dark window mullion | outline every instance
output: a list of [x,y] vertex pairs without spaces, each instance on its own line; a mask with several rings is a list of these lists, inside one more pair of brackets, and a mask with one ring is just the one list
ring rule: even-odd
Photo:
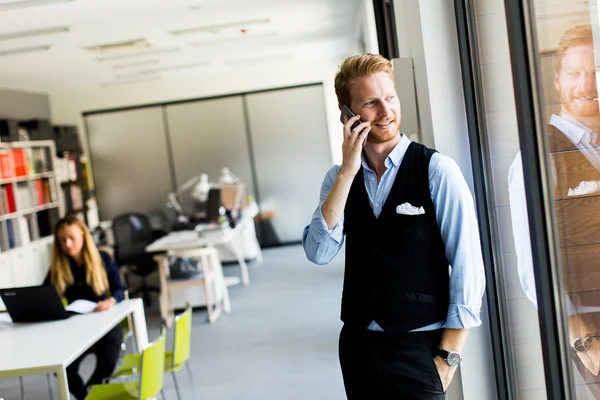
[[505,6],[513,79],[520,145],[523,165],[527,203],[538,304],[538,312],[548,398],[557,399],[574,399],[570,383],[570,365],[569,346],[566,334],[567,330],[564,311],[562,283],[555,229],[556,225],[554,213],[551,179],[546,162],[547,146],[544,125],[541,119],[543,115],[541,104],[539,69],[537,62],[537,48],[533,30],[534,25],[530,13],[533,8],[531,1],[515,0],[505,0]]
[[508,330],[507,312],[505,290],[502,272],[497,220],[495,210],[495,200],[493,191],[490,154],[488,145],[480,70],[474,12],[472,8],[472,2],[464,0],[455,0],[455,10],[460,58],[472,163],[476,203],[483,257],[486,268],[486,288],[488,311],[498,399],[505,400],[516,398],[515,374],[510,349],[510,336]]

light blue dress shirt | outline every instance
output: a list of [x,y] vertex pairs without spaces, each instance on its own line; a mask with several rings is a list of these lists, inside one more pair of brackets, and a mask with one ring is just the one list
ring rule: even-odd
[[[445,328],[472,328],[481,325],[480,312],[482,298],[485,288],[485,278],[476,215],[472,196],[458,165],[451,158],[436,152],[432,157],[429,166],[429,187],[436,214],[436,218],[445,246],[445,253],[450,265],[450,302],[445,322],[441,321],[415,330],[419,331]],[[344,238],[343,231],[344,217],[332,229],[328,229],[321,210],[323,204],[340,170],[340,166],[336,165],[329,170],[322,184],[319,204],[313,215],[311,223],[303,230],[303,246],[308,259],[317,264],[327,264],[336,256],[343,244]],[[404,156],[411,141],[405,134],[385,160],[386,170],[378,183],[376,173],[369,167],[363,153],[362,162],[364,181],[370,204],[375,216],[378,217],[391,189]],[[372,321],[368,328],[372,330],[383,330],[376,322]]]

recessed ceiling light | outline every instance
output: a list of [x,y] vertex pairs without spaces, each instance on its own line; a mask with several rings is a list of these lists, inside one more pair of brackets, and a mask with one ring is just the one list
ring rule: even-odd
[[176,35],[194,34],[201,33],[219,33],[221,30],[231,28],[238,28],[242,29],[246,27],[251,25],[266,24],[270,22],[270,19],[266,18],[262,18],[264,19],[259,19],[226,23],[222,24],[205,26],[171,31],[171,34]]
[[50,5],[62,3],[72,2],[75,0],[19,0],[15,1],[11,1],[5,2],[0,3],[0,11],[8,11],[25,8],[37,7]]
[[125,79],[137,76],[150,75],[155,74],[159,72],[179,70],[186,69],[190,69],[208,66],[210,63],[205,61],[205,62],[192,63],[188,64],[168,66],[157,68],[142,70],[138,71],[134,73],[123,74],[115,76],[115,78],[120,79]]
[[147,48],[151,47],[151,43],[145,39],[142,38],[138,39],[134,39],[115,42],[106,43],[88,46],[84,47],[86,50],[99,53],[118,52],[136,50]]
[[135,79],[120,81],[109,82],[101,83],[100,86],[103,87],[115,86],[120,85],[129,84],[152,81],[160,80],[162,78],[159,76],[155,76],[151,77],[144,77],[139,79]]
[[157,60],[146,60],[144,61],[134,62],[122,64],[119,64],[112,66],[112,69],[118,70],[119,69],[123,69],[137,67],[157,64],[160,62]]
[[17,55],[36,52],[47,51],[52,47],[49,45],[43,45],[41,46],[35,46],[19,48],[16,48],[4,50],[0,50],[0,56],[4,56]]
[[272,54],[263,56],[244,58],[229,60],[224,63],[228,65],[234,67],[241,67],[245,66],[261,64],[266,63],[273,63],[293,60],[294,58],[292,53],[276,53]]
[[97,58],[99,62],[118,60],[131,58],[147,56],[151,55],[171,53],[179,51],[179,48],[168,48],[164,49],[160,49],[129,54],[111,56],[101,57]]
[[160,67],[162,68],[157,68],[150,70],[146,70],[149,72],[169,71],[174,70],[188,69],[193,68],[204,67],[210,65],[210,62],[204,61],[205,62],[200,62],[187,64],[170,66]]
[[0,40],[8,40],[24,38],[34,37],[52,34],[59,33],[64,33],[69,32],[69,26],[60,26],[58,27],[52,27],[30,30],[22,31],[0,34]]
[[228,42],[234,42],[238,41],[251,40],[256,38],[260,38],[278,36],[280,32],[264,32],[266,33],[250,34],[252,33],[244,34],[238,34],[240,35],[225,38],[213,39],[208,39],[204,41],[199,41],[190,43],[190,45],[196,47],[217,44]]

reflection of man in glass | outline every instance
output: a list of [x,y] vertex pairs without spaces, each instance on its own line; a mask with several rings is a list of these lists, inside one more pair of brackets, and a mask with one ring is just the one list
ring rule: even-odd
[[[549,149],[551,153],[561,254],[563,262],[570,343],[577,368],[588,383],[596,382],[600,377],[600,339],[594,339],[600,332],[600,283],[591,272],[589,260],[597,259],[600,254],[600,245],[597,253],[583,254],[595,250],[587,245],[593,242],[591,237],[600,226],[585,227],[580,223],[582,219],[590,219],[590,201],[600,194],[600,157],[596,143],[600,122],[592,33],[591,25],[580,25],[567,30],[559,43],[554,62],[554,86],[560,95],[561,102],[560,115],[553,114],[547,127]],[[520,282],[528,298],[537,305],[525,196],[525,189],[520,152],[510,167],[509,176],[509,188],[511,215]],[[596,398],[600,398],[600,388],[597,384],[589,386]]]
[[[557,178],[557,200],[566,196],[573,196],[589,194],[600,191],[598,171],[600,171],[600,157],[595,149],[596,145],[597,133],[600,128],[600,120],[592,32],[591,25],[580,25],[567,30],[560,42],[554,60],[555,73],[554,80],[554,86],[560,95],[561,101],[560,116],[552,115],[548,131],[550,151],[556,153],[577,149],[581,150],[580,156],[584,156],[588,163],[576,174],[565,173],[563,179]],[[561,162],[561,157],[555,157],[557,161]],[[561,165],[557,165],[559,174]]]

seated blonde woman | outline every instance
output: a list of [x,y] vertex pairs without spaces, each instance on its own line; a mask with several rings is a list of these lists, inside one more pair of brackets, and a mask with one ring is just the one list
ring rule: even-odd
[[[51,266],[44,284],[53,284],[60,296],[65,298],[70,303],[80,298],[98,303],[95,311],[100,312],[110,309],[114,304],[123,300],[125,287],[121,279],[118,268],[109,254],[98,250],[84,222],[73,216],[67,216],[59,221],[55,227]],[[118,360],[122,336],[120,328],[116,326],[76,360],[66,369],[70,391],[74,397],[83,400],[87,394],[87,388],[91,385],[102,383],[103,379],[111,375]],[[94,354],[96,358],[96,367],[88,382],[84,383],[78,372],[81,361],[87,354]]]

